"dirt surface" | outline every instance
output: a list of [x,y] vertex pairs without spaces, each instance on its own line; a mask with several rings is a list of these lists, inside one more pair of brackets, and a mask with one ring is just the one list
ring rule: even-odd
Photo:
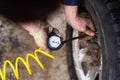
[[[15,63],[15,59],[19,56],[23,57],[25,59],[26,54],[29,53],[33,53],[34,50],[38,48],[36,45],[32,36],[28,34],[28,32],[23,29],[17,24],[14,23],[9,20],[5,19],[4,17],[0,16],[0,68],[2,71],[3,67],[4,61],[8,59]],[[63,47],[59,50],[54,52],[51,52],[56,58],[53,60],[41,54],[39,54],[39,57],[43,64],[44,64],[45,68],[45,70],[42,70],[35,61],[31,57],[29,60],[32,73],[32,75],[28,75],[27,71],[24,65],[20,61],[19,66],[20,80],[70,80],[69,77],[67,67],[66,56],[65,47]],[[65,30],[66,30],[65,26],[66,26],[64,18],[63,10],[62,8],[52,15],[51,16],[48,20],[49,23],[54,27],[58,28],[61,33],[61,34],[65,39]],[[5,80],[16,80],[15,76],[10,66],[7,65],[6,71],[7,73],[7,79]]]

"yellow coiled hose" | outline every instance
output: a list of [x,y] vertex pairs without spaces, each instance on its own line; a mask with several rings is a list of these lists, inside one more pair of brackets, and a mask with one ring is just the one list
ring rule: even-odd
[[38,63],[42,70],[43,68],[44,70],[44,66],[39,58],[37,54],[40,53],[41,53],[50,58],[52,59],[56,58],[54,56],[46,52],[39,48],[40,49],[37,49],[33,52],[35,53],[28,53],[26,56],[26,60],[23,60],[25,59],[21,57],[17,57],[15,61],[15,65],[9,60],[5,60],[4,63],[3,69],[4,70],[0,69],[0,76],[2,80],[6,80],[6,66],[9,64],[13,71],[17,80],[19,80],[19,71],[18,64],[20,60],[25,66],[27,70],[29,75],[33,74],[31,72],[31,71],[29,63],[29,57],[31,57]]

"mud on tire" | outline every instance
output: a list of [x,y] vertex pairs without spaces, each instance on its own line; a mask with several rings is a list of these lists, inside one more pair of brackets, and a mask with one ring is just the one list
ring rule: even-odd
[[[79,5],[87,10],[89,14],[90,14],[99,34],[98,37],[100,40],[102,51],[102,73],[101,80],[120,80],[120,0],[80,0],[80,4]],[[71,80],[78,80],[74,66],[73,53],[74,53],[72,49],[72,42],[70,42],[66,44],[67,58],[68,63],[68,67],[70,75]],[[72,29],[68,24],[67,28],[67,32],[66,30],[67,37],[66,38],[68,39],[72,37]]]

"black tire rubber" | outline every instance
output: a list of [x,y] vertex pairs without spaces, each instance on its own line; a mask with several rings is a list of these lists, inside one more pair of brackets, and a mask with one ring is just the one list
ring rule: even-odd
[[[101,79],[104,80],[120,80],[120,0],[80,0],[80,5],[86,9],[90,14],[96,27],[99,34],[98,36],[100,40],[101,44],[102,52],[102,64],[103,62],[102,69],[102,75]],[[69,41],[66,45],[67,57],[69,73],[70,73],[70,79],[73,80],[78,80],[77,76],[75,71],[73,58],[72,43],[70,42]],[[67,28],[67,32],[66,30],[67,37],[66,38],[68,39],[72,37],[72,29],[68,24]]]

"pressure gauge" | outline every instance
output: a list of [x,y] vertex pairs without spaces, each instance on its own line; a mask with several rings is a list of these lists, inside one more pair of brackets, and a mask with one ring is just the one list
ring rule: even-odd
[[78,39],[82,39],[86,37],[88,35],[80,35],[76,37],[70,38],[72,39],[64,40],[63,42],[63,38],[57,35],[58,33],[58,31],[57,30],[53,28],[52,32],[49,34],[47,41],[47,45],[50,50],[56,50],[60,49],[63,45],[63,44],[68,42],[71,41]]
[[61,48],[62,46],[62,38],[56,35],[52,35],[54,36],[50,36],[48,39],[47,44],[49,49],[53,50],[57,50]]

